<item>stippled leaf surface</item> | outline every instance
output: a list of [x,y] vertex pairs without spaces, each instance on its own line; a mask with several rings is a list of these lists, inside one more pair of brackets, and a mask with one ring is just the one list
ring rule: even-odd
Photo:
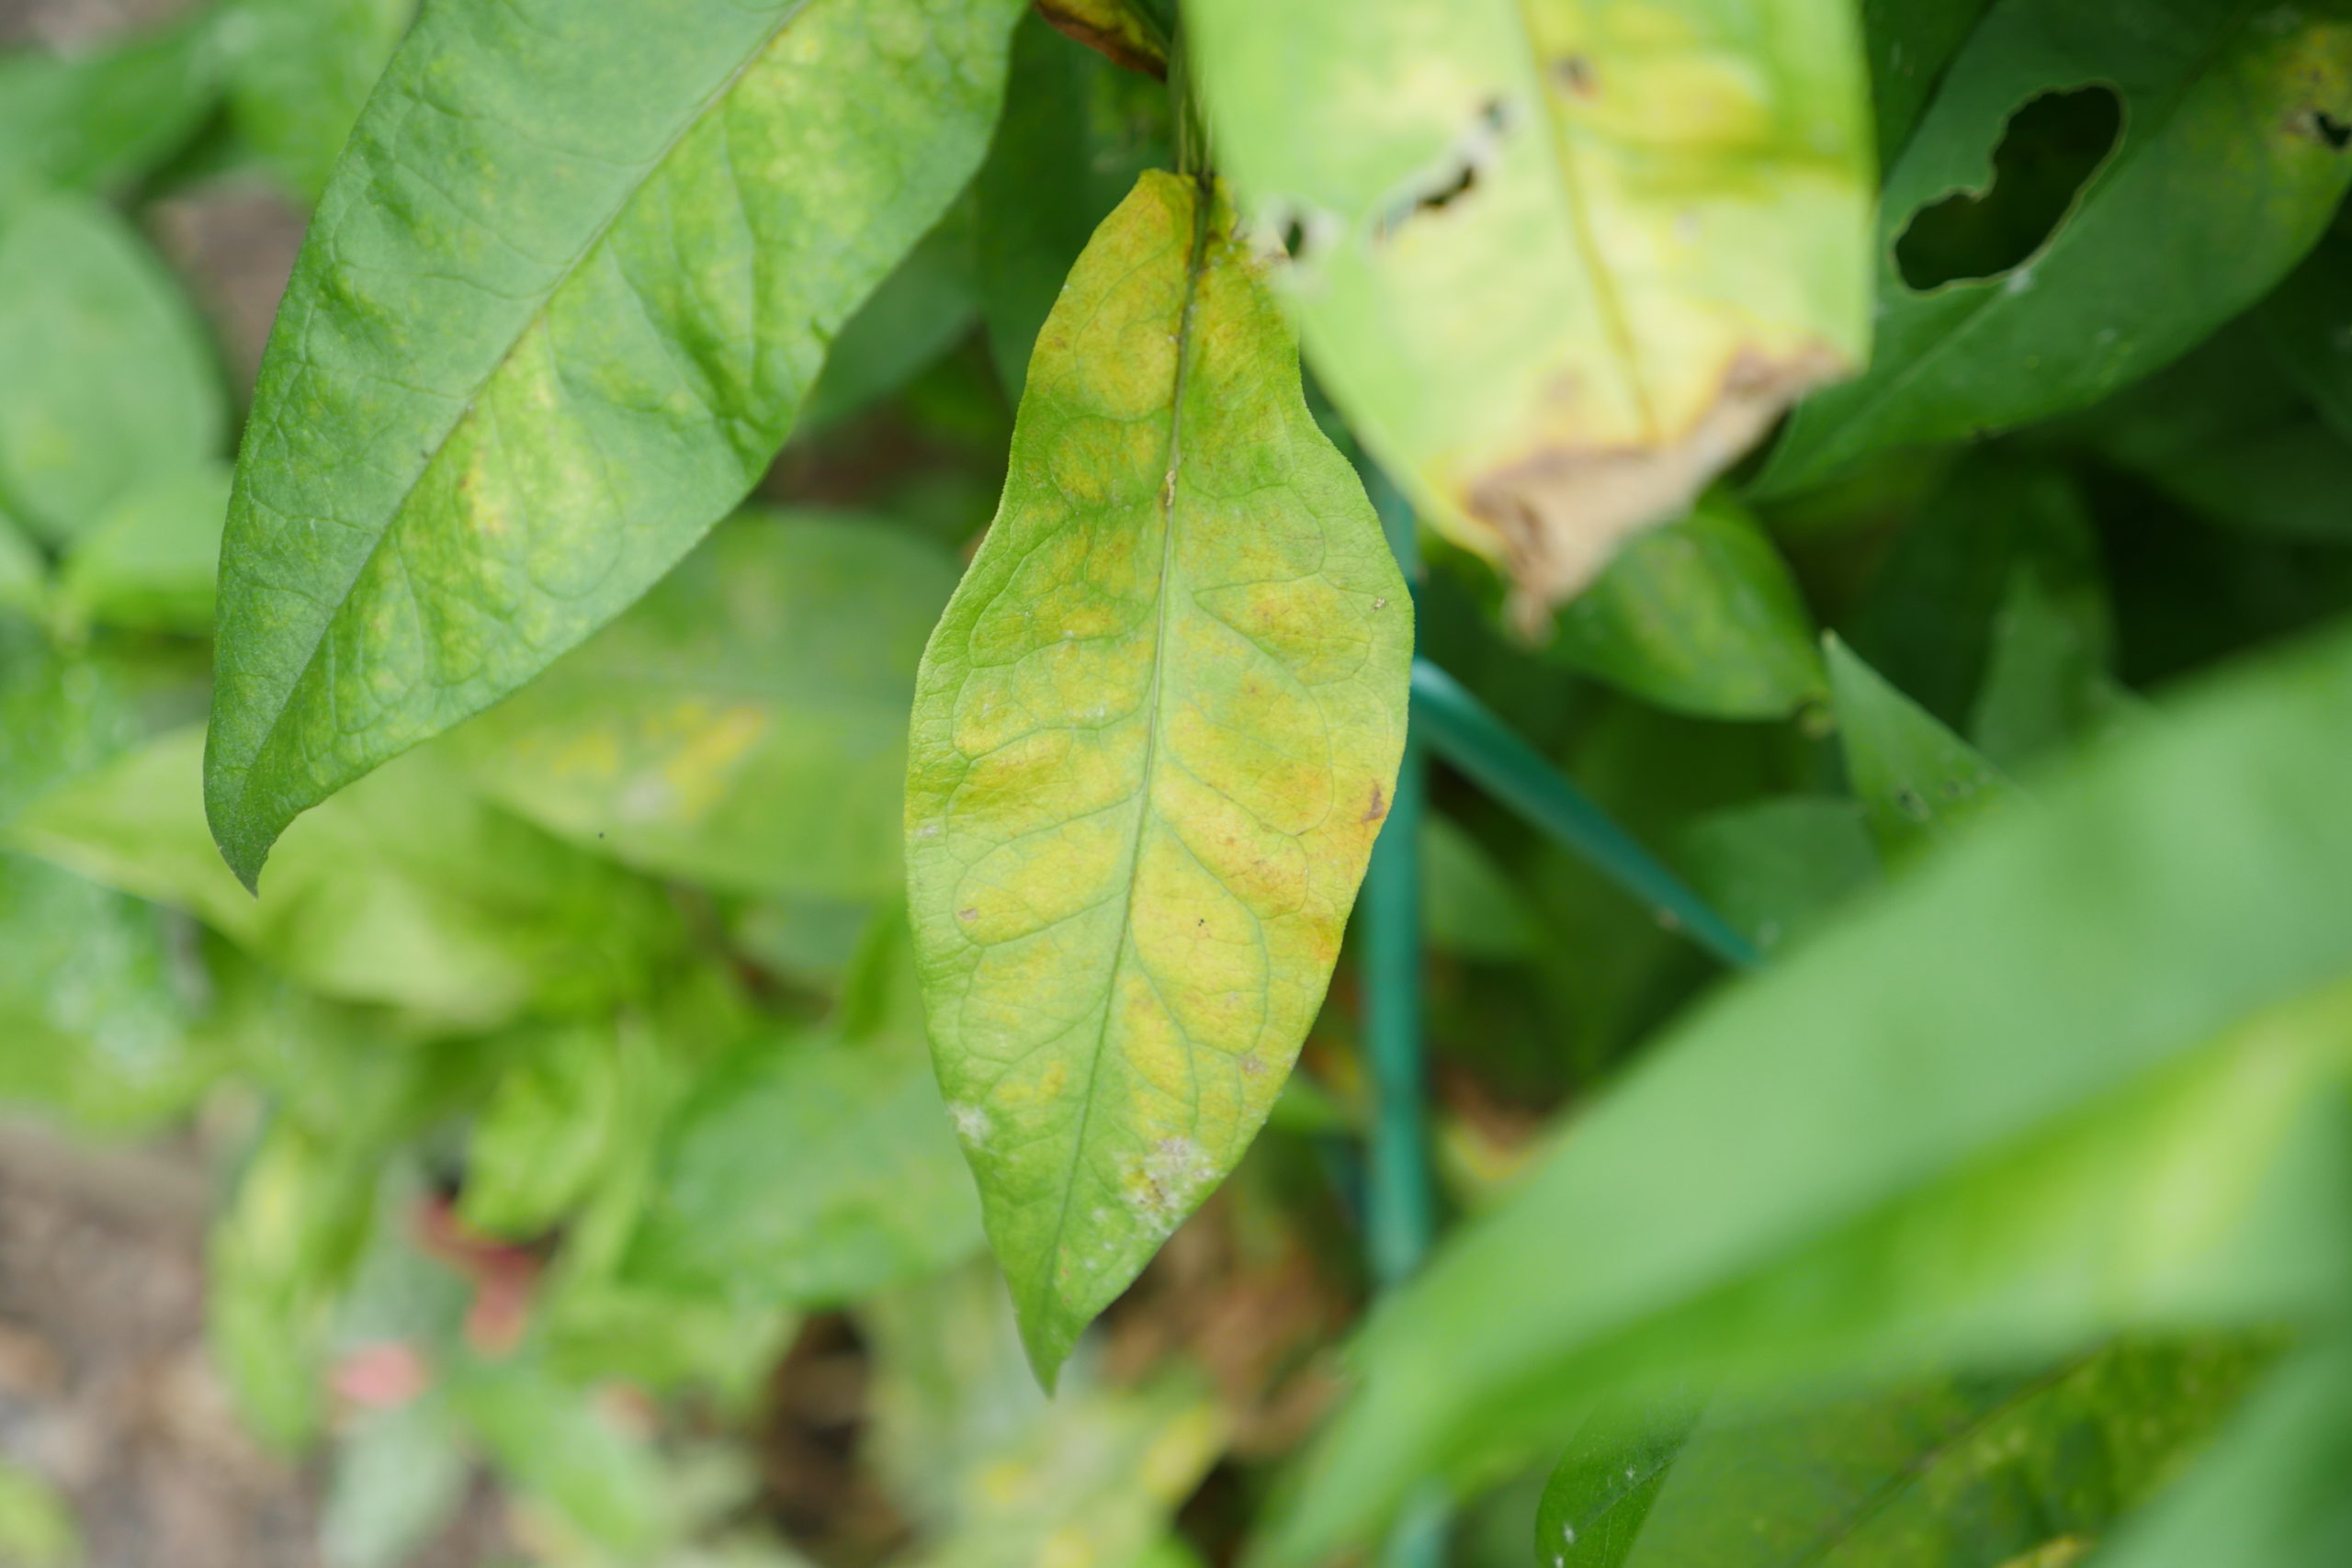
[[990,1239],[1009,1276],[1034,1363],[1049,1378],[1082,1329],[1234,1164],[1266,1115],[1323,997],[1347,912],[1392,792],[1404,728],[1412,609],[1362,486],[1304,406],[1290,331],[1219,201],[1183,179],[1150,173],[1090,243],[1042,334],[1017,425],[1003,506],[928,648],[915,701],[907,810],[911,912],[940,1079],[980,1184]]
[[[1887,180],[1879,216],[1878,343],[1866,376],[1813,398],[1792,421],[1761,483],[1774,494],[1814,484],[1878,450],[1969,436],[2086,405],[2175,358],[2277,282],[2319,238],[2352,175],[2352,160],[2333,146],[2324,126],[2352,118],[2352,11],[2337,0],[2294,7],[2186,0],[1999,0],[1964,44]],[[1992,272],[1916,288],[1905,280],[1897,247],[1922,211],[1950,197],[1997,199],[1994,154],[2017,114],[2048,94],[2085,88],[2112,96],[2120,114],[2110,149],[2058,213],[2048,237]]]
[[1689,514],[1630,540],[1598,580],[1562,609],[1555,622],[1551,651],[1567,663],[1675,711],[1723,719],[1781,717],[1824,693],[1825,681],[1811,617],[1793,577],[1765,531],[1737,502],[1719,494],[1705,498]]
[[[1629,1440],[1578,1445],[1555,1472],[1538,1514],[1537,1556],[1555,1568],[1988,1568],[1992,1564],[2074,1562],[2103,1541],[2121,1517],[2177,1477],[2272,1358],[2260,1348],[2224,1341],[2208,1344],[2125,1344],[2035,1373],[1949,1379],[1829,1400],[1791,1400],[1711,1409],[1685,1440],[1662,1445],[1642,1431]],[[1629,1466],[1655,1482],[1643,1498],[1615,1483]]]
[[507,807],[582,845],[650,871],[735,889],[856,901],[888,895],[898,886],[906,717],[922,647],[956,582],[956,562],[945,550],[876,518],[753,511],[727,525],[629,612],[513,697],[451,737],[474,780]]
[[131,487],[213,457],[223,438],[226,412],[218,372],[197,317],[159,261],[127,222],[86,197],[56,195],[0,214],[0,506],[51,546],[69,542],[96,525],[105,505]]
[[1013,0],[691,0],[649,26],[642,7],[612,0],[527,0],[515,6],[431,7],[410,34],[372,96],[319,208],[261,372],[225,539],[206,806],[224,853],[249,884],[284,825],[339,786],[512,691],[632,601],[741,498],[784,437],[835,330],[938,217],[979,160],[998,104]]
[[1894,862],[2001,807],[2015,793],[2013,785],[1973,747],[1883,678],[1833,636],[1826,639],[1839,736],[1849,776],[1880,853]]
[[1259,217],[1295,238],[1295,292],[1317,374],[1367,446],[1449,536],[1510,568],[1529,601],[1556,601],[1588,582],[1630,530],[1677,514],[1800,393],[1859,367],[1868,342],[1871,131],[1860,36],[1848,0],[1470,1],[1465,3],[1201,0],[1186,15],[1218,150]]
[[2352,940],[2335,919],[2352,852],[2339,805],[2348,776],[2341,728],[2352,711],[2352,644],[2340,634],[2213,689],[2087,756],[2079,770],[1953,844],[1674,1030],[1615,1092],[1583,1114],[1514,1194],[1471,1224],[1368,1330],[1357,1359],[1363,1382],[1310,1462],[1308,1483],[1273,1524],[1266,1562],[1306,1563],[1365,1531],[1418,1475],[1484,1473],[1566,1433],[1589,1401],[1615,1388],[1654,1396],[1684,1382],[1761,1383],[1875,1366],[2003,1364],[2063,1353],[2135,1323],[2267,1322],[2333,1302],[2345,1279],[2346,1157],[2335,1107],[2351,1066]]

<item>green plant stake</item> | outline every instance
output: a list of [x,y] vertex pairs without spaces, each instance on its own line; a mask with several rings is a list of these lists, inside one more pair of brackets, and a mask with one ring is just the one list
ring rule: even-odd
[[1660,923],[1681,932],[1733,968],[1754,967],[1759,957],[1748,942],[1449,674],[1426,660],[1416,660],[1412,672],[1412,720],[1426,745],[1498,799],[1509,805],[1651,908]]

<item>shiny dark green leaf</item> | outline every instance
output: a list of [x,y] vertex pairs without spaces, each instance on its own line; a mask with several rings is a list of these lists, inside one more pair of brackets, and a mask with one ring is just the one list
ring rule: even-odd
[[[1762,482],[1776,494],[1819,483],[1875,451],[1957,439],[2084,406],[2175,358],[2284,276],[2321,235],[2352,174],[2326,127],[2352,122],[2352,16],[2336,1],[2293,9],[2185,0],[1997,0],[1952,62],[1917,130],[1889,172],[1882,203],[1877,348],[1863,376],[1815,396],[1795,414]],[[2009,150],[2006,172],[2022,200],[2003,200],[1996,152],[2020,125],[2052,135]],[[1909,243],[1933,230],[1956,236],[1954,247],[1917,260]],[[2051,119],[2057,93],[2082,110]]]
[[[2184,1469],[2274,1357],[2258,1348],[2220,1345],[2122,1345],[2043,1372],[1951,1379],[1854,1394],[1712,1408],[1687,1438],[1674,1428],[1596,1443],[1581,1439],[1555,1473],[1539,1513],[1538,1556],[1559,1568],[1990,1568],[2007,1563],[2065,1563],[2082,1558]],[[1638,1471],[1639,1489],[1620,1484],[1626,1470]]]
[[1556,616],[1550,652],[1566,663],[1677,712],[1720,718],[1780,717],[1825,693],[1825,682],[1811,617],[1787,565],[1748,512],[1726,495],[1706,497],[1687,517],[1633,537],[1592,586],[1565,605]]
[[1690,1017],[1608,1099],[1580,1111],[1537,1168],[1385,1307],[1358,1347],[1359,1389],[1310,1461],[1306,1483],[1273,1520],[1265,1562],[1309,1562],[1371,1529],[1419,1477],[1487,1475],[1566,1433],[1595,1396],[1726,1380],[1751,1385],[1871,1366],[1969,1365],[2053,1357],[2131,1325],[2262,1321],[2317,1311],[2346,1285],[2352,1177],[2335,1109],[2352,1069],[2352,930],[2334,915],[2352,871],[2352,839],[2340,803],[2352,784],[2352,639],[2341,633],[2222,682],[2085,758],[2075,771],[1947,847],[1839,922]]
[[1905,857],[2001,808],[2014,794],[2014,786],[1977,751],[1871,669],[1833,636],[1826,640],[1839,736],[1850,781],[1880,852],[1891,861]]

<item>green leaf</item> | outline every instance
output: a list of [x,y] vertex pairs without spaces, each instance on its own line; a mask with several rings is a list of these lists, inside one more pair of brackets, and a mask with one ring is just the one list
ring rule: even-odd
[[2278,1371],[2199,1468],[2098,1560],[2104,1568],[2197,1568],[2225,1562],[2236,1568],[2291,1568],[2345,1561],[2352,1550],[2352,1506],[2342,1480],[2352,1461],[2352,1352],[2339,1337],[2315,1345]]
[[213,458],[195,467],[156,476],[119,494],[74,544],[59,576],[57,597],[62,614],[74,625],[93,621],[133,629],[205,635],[211,629],[217,567],[231,482],[228,464]]
[[229,9],[240,45],[228,95],[232,115],[239,135],[297,197],[313,201],[322,194],[363,104],[413,18],[418,0],[243,0]]
[[1878,849],[1890,862],[1898,861],[2002,807],[2014,796],[2014,786],[1979,753],[1872,671],[1832,635],[1826,641],[1840,739],[1849,777]]
[[[2170,1483],[2272,1358],[2259,1349],[2223,1345],[2122,1345],[2040,1374],[1958,1379],[1839,1397],[1717,1408],[1687,1438],[1666,1444],[1578,1446],[1556,1471],[1539,1511],[1538,1556],[1560,1568],[1771,1568],[1796,1562],[1825,1568],[1976,1568],[1980,1565],[2073,1561],[2104,1540],[2124,1517]],[[1614,1479],[1629,1462],[1653,1482],[1634,1520]]]
[[0,611],[0,827],[44,795],[107,762],[140,739],[140,672],[100,651],[74,652],[58,649],[38,630],[17,616]]
[[1561,1436],[1590,1397],[1614,1386],[1653,1396],[1679,1379],[1759,1381],[2052,1356],[2132,1324],[2272,1321],[2332,1301],[2347,1281],[2346,1149],[2328,1110],[2352,1066],[2352,930],[2330,916],[2352,871],[2352,835],[2340,807],[2352,780],[2352,639],[2341,634],[2225,682],[2087,757],[2073,773],[1953,845],[1677,1028],[1611,1096],[1588,1109],[1516,1191],[1470,1224],[1371,1327],[1355,1359],[1363,1384],[1315,1456],[1308,1484],[1277,1521],[1265,1562],[1298,1564],[1365,1532],[1420,1475],[1484,1473]]
[[469,1366],[451,1385],[450,1398],[499,1467],[503,1481],[527,1497],[545,1504],[619,1561],[649,1561],[653,1545],[673,1527],[673,1507],[663,1488],[657,1459],[646,1442],[625,1431],[588,1391],[566,1385],[531,1357]]
[[85,198],[58,196],[0,215],[0,363],[9,367],[0,383],[0,504],[51,546],[69,543],[94,526],[108,503],[138,483],[184,470],[218,452],[226,414],[214,360],[195,314],[158,260],[120,217]]
[[26,51],[0,56],[0,216],[15,203],[47,190],[111,191],[164,163],[193,136],[217,102],[229,51],[215,16],[199,15],[191,20],[111,48],[74,57]]
[[530,1240],[552,1227],[592,1186],[618,1128],[625,1082],[614,1027],[602,1021],[556,1026],[516,1042],[522,1058],[500,1077],[473,1127],[467,1147],[466,1175],[458,1211],[467,1224],[486,1234]]
[[528,0],[497,8],[428,7],[370,98],[311,226],[260,374],[224,545],[208,813],[227,857],[248,886],[288,821],[371,768],[508,694],[634,600],[743,497],[785,436],[832,334],[938,217],[978,164],[997,107],[1013,0],[690,0],[647,28],[641,7],[616,0]]
[[1770,953],[1817,927],[1850,896],[1877,880],[1880,863],[1861,812],[1850,799],[1792,794],[1710,813],[1683,828],[1676,839],[1677,858],[1700,894],[1763,953]]
[[2247,320],[2222,330],[2170,368],[2084,416],[2078,427],[2099,455],[2209,521],[2233,530],[2291,540],[2342,541],[2352,534],[2339,498],[2352,479],[2352,441],[2316,412],[2274,347],[2278,335]]
[[220,1063],[192,1047],[187,1031],[194,1009],[176,975],[161,912],[36,859],[0,852],[0,1095],[56,1107],[78,1125],[112,1129],[147,1126],[186,1108],[216,1075]]
[[1563,600],[1598,573],[1623,536],[1681,512],[1805,389],[1857,369],[1869,340],[1870,120],[1860,43],[1851,0],[1665,0],[1640,6],[1363,0],[1198,0],[1187,9],[1188,39],[1222,159],[1270,233],[1293,235],[1292,288],[1317,374],[1360,437],[1441,532],[1510,569],[1528,608]]
[[290,1450],[307,1442],[318,1428],[326,1330],[334,1302],[366,1243],[373,1211],[380,1150],[357,1139],[326,1135],[287,1118],[272,1125],[241,1175],[230,1209],[216,1222],[208,1244],[206,1326],[211,1355],[248,1421],[270,1442]]
[[2068,474],[1997,450],[1958,463],[1906,520],[1841,634],[1871,666],[1955,731],[1970,725],[1992,660],[1996,623],[2020,571],[2036,571],[2070,597],[2099,595],[2097,545],[2080,495]]
[[40,550],[6,513],[0,513],[0,612],[17,611],[38,617],[46,604],[50,587],[48,564]]
[[682,1113],[672,1149],[628,1264],[629,1277],[653,1284],[744,1302],[813,1307],[836,1305],[967,1256],[981,1244],[978,1206],[930,1073],[922,1058],[835,1044],[772,1041],[747,1050],[717,1074]]
[[1139,1389],[1099,1392],[1055,1401],[1019,1438],[960,1480],[956,1525],[935,1548],[914,1558],[917,1568],[1027,1568],[1057,1562],[1135,1565],[1159,1544],[1174,1514],[1222,1451],[1227,1435],[1222,1413],[1194,1375],[1171,1371]]
[[2254,320],[2276,361],[2336,434],[2352,441],[2352,234],[2340,211],[2338,220],[2299,266],[2257,307]]
[[797,437],[815,434],[905,388],[920,372],[966,337],[978,320],[973,225],[969,203],[958,203],[910,253],[832,341],[822,371],[808,394],[794,430]]
[[922,1049],[921,1006],[903,923],[894,915],[877,924],[845,988],[843,1010],[825,1037],[811,1041],[773,1037],[752,1043],[710,1075],[681,1112],[626,1265],[628,1277],[646,1283],[741,1302],[812,1307],[838,1305],[966,1258],[981,1245],[978,1206]]
[[1869,51],[1880,163],[1892,164],[1904,148],[1951,61],[1974,28],[1991,0],[1860,0],[1861,19]]
[[1322,999],[1350,904],[1393,790],[1405,724],[1412,607],[1361,483],[1305,408],[1289,330],[1217,198],[1178,177],[1149,173],[1090,244],[1043,333],[1016,427],[1003,507],[927,649],[915,703],[907,812],[911,912],[939,1077],[979,1182],[991,1242],[1011,1280],[1033,1362],[1048,1380],[1080,1332],[1236,1162],[1269,1111]]
[[1532,957],[1541,946],[1541,933],[1524,898],[1470,833],[1450,818],[1432,812],[1422,818],[1420,850],[1422,917],[1428,945],[1463,958],[1487,962],[1510,962]]
[[969,1481],[1052,1409],[1027,1367],[1011,1300],[999,1271],[977,1260],[876,1295],[857,1308],[857,1322],[873,1355],[868,1450],[896,1504],[931,1532],[951,1525],[969,1497]]
[[463,1504],[469,1475],[467,1457],[444,1400],[430,1394],[390,1408],[358,1411],[338,1442],[320,1521],[320,1548],[328,1568],[395,1568],[410,1560]]
[[753,512],[722,528],[637,605],[518,694],[452,737],[472,778],[501,804],[559,834],[648,871],[741,890],[854,901],[891,896],[899,886],[906,718],[922,647],[956,581],[956,562],[942,548],[871,518]]
[[83,1560],[84,1545],[81,1531],[70,1505],[40,1476],[11,1462],[0,1461],[0,1558],[24,1568],[65,1568]]
[[[2352,162],[2333,147],[2322,125],[2352,119],[2352,21],[2335,3],[2291,12],[2191,0],[1998,0],[1959,53],[1885,185],[1879,225],[1878,349],[1864,377],[1811,399],[1793,419],[1762,480],[1763,492],[1779,495],[1825,480],[1877,450],[1968,437],[2086,405],[2169,361],[2266,292],[2317,240],[2352,177]],[[2024,183],[2052,166],[2043,149],[2011,147],[2010,170],[1997,184],[1995,152],[2022,112],[2052,113],[2051,94],[2080,91],[2117,130],[2104,157],[2091,137],[2081,151],[2091,168],[2078,193],[2037,191],[2048,218],[1980,257],[1972,247],[1952,281],[1914,288],[1901,261],[1907,231],[1957,192],[1961,203],[1939,213],[1992,222],[2011,213],[1998,184]]]
[[1995,764],[2013,770],[2064,747],[2098,739],[2129,719],[2137,703],[2111,676],[2113,626],[2103,584],[2091,570],[2076,572],[2037,554],[2018,561],[1992,624],[1987,662],[1970,728],[1976,744]]
[[1630,540],[1595,582],[1558,612],[1551,651],[1566,663],[1677,712],[1728,719],[1780,717],[1825,694],[1825,680],[1812,621],[1793,578],[1768,536],[1738,502],[1718,493],[1702,501],[1689,515]]
[[281,971],[329,997],[397,1005],[454,1023],[492,1025],[528,1004],[562,1010],[590,1008],[643,989],[649,967],[679,942],[675,916],[656,889],[488,806],[467,790],[443,751],[420,752],[317,816],[289,850],[268,894],[249,897],[221,865],[204,829],[198,780],[202,734],[191,728],[164,737],[37,804],[13,829],[17,843],[111,886],[189,910]]
[[1038,334],[1085,243],[1147,168],[1167,164],[1166,94],[1133,73],[1117,70],[1098,53],[1070,46],[1041,16],[1031,16],[1015,30],[1004,116],[975,186],[974,236],[981,312],[1000,380],[1017,401]]

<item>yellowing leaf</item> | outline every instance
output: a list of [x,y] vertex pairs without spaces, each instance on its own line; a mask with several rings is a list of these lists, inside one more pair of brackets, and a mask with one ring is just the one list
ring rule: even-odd
[[1511,569],[1527,608],[1574,594],[1630,531],[1678,513],[1800,393],[1856,367],[1868,343],[1871,132],[1850,0],[1196,0],[1188,12],[1220,158],[1296,254],[1292,279],[1317,372],[1362,436],[1450,536]]
[[1361,485],[1304,407],[1289,331],[1217,198],[1179,177],[1149,173],[1093,238],[1041,334],[1016,428],[1005,497],[994,526],[932,639],[917,687],[907,802],[911,909],[939,1077],[979,1181],[989,1234],[1012,1284],[1032,1361],[1049,1379],[1080,1331],[1236,1161],[1271,1107],[1322,998],[1351,902],[1394,787],[1406,713],[1411,605]]
[[223,852],[249,886],[287,823],[359,775],[507,695],[633,602],[743,498],[780,446],[836,332],[940,216],[979,163],[1001,100],[1011,0],[535,0],[426,7],[369,98],[318,208],[258,378],[224,536],[206,802]]

